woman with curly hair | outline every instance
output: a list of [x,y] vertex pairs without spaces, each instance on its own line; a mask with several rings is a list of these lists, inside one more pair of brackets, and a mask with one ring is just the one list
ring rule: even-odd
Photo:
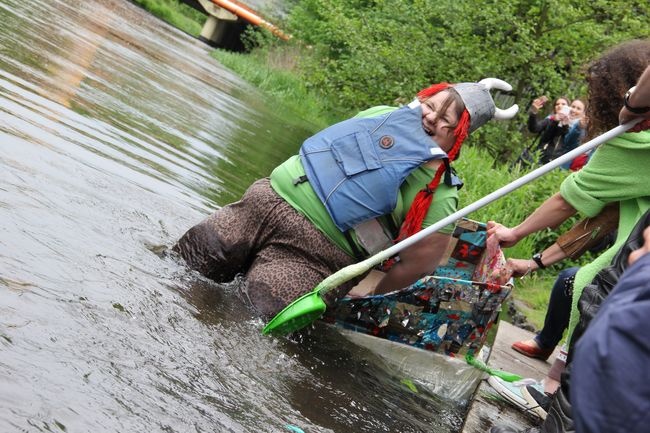
[[[592,281],[598,272],[608,266],[631,232],[636,223],[650,208],[650,177],[646,168],[650,166],[650,131],[634,129],[638,132],[628,132],[610,140],[596,150],[589,163],[583,169],[568,176],[560,187],[560,191],[549,198],[519,225],[509,228],[492,221],[488,222],[488,235],[495,235],[503,247],[511,247],[529,234],[549,228],[555,228],[577,212],[589,217],[595,216],[608,204],[617,203],[619,208],[618,234],[613,245],[590,263],[580,268],[573,283],[572,308],[567,337],[568,344],[572,344],[571,337],[580,317],[577,307],[583,288]],[[650,40],[634,40],[615,46],[589,65],[586,76],[588,87],[588,137],[594,137],[619,125],[619,113],[627,92],[636,84],[650,62]],[[544,382],[544,391],[552,395],[559,386],[559,375],[566,360],[566,354],[558,360]],[[556,417],[555,422],[562,424]]]

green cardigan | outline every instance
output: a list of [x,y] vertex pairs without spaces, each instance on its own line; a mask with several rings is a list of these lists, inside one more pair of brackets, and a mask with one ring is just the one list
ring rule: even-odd
[[592,262],[582,267],[576,275],[574,285],[571,316],[567,340],[567,346],[579,319],[577,304],[584,287],[591,282],[597,273],[608,265],[627,239],[635,224],[650,207],[650,178],[647,174],[650,167],[650,131],[646,130],[638,133],[627,133],[611,140],[597,149],[587,165],[581,170],[570,175],[560,186],[560,195],[579,212],[588,216],[596,216],[606,204],[619,201],[620,211],[617,237],[614,245],[604,252]]

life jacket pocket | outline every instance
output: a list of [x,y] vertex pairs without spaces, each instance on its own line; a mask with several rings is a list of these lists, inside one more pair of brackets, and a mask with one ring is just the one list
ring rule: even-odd
[[362,172],[374,170],[383,167],[372,141],[370,133],[366,131],[360,131],[346,136],[340,137],[331,142],[331,146],[332,152],[337,163],[341,168],[346,176],[350,177]]

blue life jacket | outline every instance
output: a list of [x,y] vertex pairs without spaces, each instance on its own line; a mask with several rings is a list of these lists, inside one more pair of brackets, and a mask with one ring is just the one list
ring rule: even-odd
[[396,207],[399,189],[405,178],[414,170],[425,162],[435,159],[444,159],[448,156],[422,128],[422,110],[419,102],[415,102],[384,115],[370,118],[352,118],[329,127],[307,139],[300,148],[300,156],[307,178],[337,227],[344,232],[364,221],[392,212]]

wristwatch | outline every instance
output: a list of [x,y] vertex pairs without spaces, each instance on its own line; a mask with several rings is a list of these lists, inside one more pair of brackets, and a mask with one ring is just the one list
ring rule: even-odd
[[644,114],[650,111],[650,106],[642,107],[633,107],[629,105],[629,99],[636,87],[636,85],[628,90],[624,97],[624,105],[626,109],[632,113],[637,114]]
[[543,264],[542,259],[542,255],[541,253],[537,253],[532,256],[532,260],[536,263],[540,270],[541,269],[546,269],[546,266]]

